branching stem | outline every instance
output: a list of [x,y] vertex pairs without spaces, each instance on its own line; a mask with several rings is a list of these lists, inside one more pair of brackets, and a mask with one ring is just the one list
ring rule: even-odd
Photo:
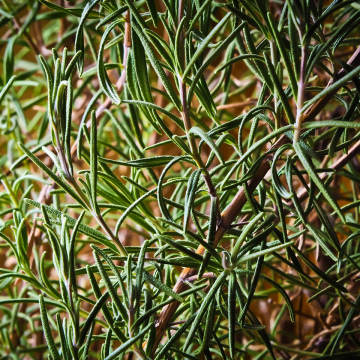
[[[248,200],[242,187],[222,214],[222,217],[215,236],[214,246],[215,248],[237,217],[242,208]],[[157,323],[156,338],[153,349],[154,354],[173,316],[180,304],[179,302],[176,301],[164,307],[159,316]],[[331,99],[338,89],[334,90],[305,111],[303,115],[303,121],[310,121],[315,119],[315,118]],[[270,169],[269,157],[265,157],[261,163],[254,177],[248,183],[248,190],[252,193],[267,174]],[[179,293],[187,289],[186,281],[188,278],[196,275],[197,270],[193,268],[185,268],[180,275],[173,289],[174,292]],[[341,166],[345,166],[360,149],[360,141],[353,146],[354,147],[350,150],[351,156],[343,156],[337,163],[337,169]],[[349,65],[357,66],[360,65],[360,46],[355,52],[348,62]],[[284,144],[290,141],[284,134],[272,147],[272,149],[277,149]],[[342,69],[327,86],[330,86],[335,81],[345,76],[346,72]],[[199,254],[203,254],[206,250],[200,245],[195,253]],[[300,195],[298,200],[303,201],[308,195],[307,191]]]

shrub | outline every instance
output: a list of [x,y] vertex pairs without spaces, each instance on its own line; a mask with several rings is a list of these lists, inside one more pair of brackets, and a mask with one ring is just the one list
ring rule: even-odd
[[3,0],[0,16],[3,54],[1,101],[1,193],[0,344],[1,359],[255,359],[333,359],[354,358],[360,354],[359,323],[359,206],[360,95],[359,5],[357,1],[243,0],[224,1],[146,0],[37,1]]

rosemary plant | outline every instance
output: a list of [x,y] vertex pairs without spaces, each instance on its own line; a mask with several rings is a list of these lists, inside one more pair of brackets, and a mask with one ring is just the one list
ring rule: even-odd
[[359,1],[287,0],[98,0],[75,1],[37,0],[1,0],[0,19],[2,58],[0,101],[1,130],[0,255],[0,359],[104,360],[165,359],[356,359],[360,354],[359,236],[360,180],[360,5]]

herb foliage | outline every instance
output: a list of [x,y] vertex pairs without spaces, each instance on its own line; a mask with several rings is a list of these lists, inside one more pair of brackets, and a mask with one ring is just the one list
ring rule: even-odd
[[205,1],[193,0],[94,0],[88,1],[2,0],[0,10],[2,61],[0,100],[1,120],[0,267],[0,352],[2,359],[216,359],[333,359],[354,358],[360,354],[358,276],[359,270],[359,178],[360,50],[359,45],[360,5],[358,1],[259,0]]

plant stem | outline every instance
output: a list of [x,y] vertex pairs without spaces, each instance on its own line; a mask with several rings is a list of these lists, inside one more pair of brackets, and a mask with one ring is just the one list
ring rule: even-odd
[[[180,74],[178,74],[179,90],[180,99],[182,107],[182,111],[181,113],[190,149],[194,159],[198,166],[202,171],[202,175],[210,196],[217,197],[217,193],[212,181],[211,177],[203,162],[198,150],[194,135],[189,133],[191,126],[190,112],[187,100],[186,87],[186,82]],[[183,56],[180,60],[182,69],[186,68],[185,67],[185,43],[186,29],[184,28],[179,37],[179,48],[184,50]],[[180,23],[182,19],[184,12],[184,0],[179,0],[179,15],[178,22]],[[221,215],[220,209],[218,206],[218,218],[217,222],[219,222]]]
[[[280,116],[278,110],[278,105],[277,107],[278,100],[277,91],[275,87],[273,93],[274,97],[275,123],[275,130],[279,129],[281,125],[280,122]],[[276,52],[276,47],[275,40],[271,40],[273,41],[270,41],[270,46],[271,60],[275,70],[276,70],[278,61],[277,59]]]
[[296,116],[294,136],[293,143],[297,143],[300,139],[301,131],[301,126],[303,119],[303,115],[301,111],[303,106],[304,100],[305,91],[306,83],[305,85],[306,70],[307,50],[305,44],[303,44],[301,54],[301,58],[300,77],[298,83],[297,107],[297,112]]
[[[239,213],[247,201],[244,189],[242,187],[222,214],[222,217],[215,236],[214,247],[216,247]],[[179,302],[176,301],[164,307],[158,318],[156,332],[156,338],[152,353],[154,354],[173,316],[180,304]],[[248,189],[251,194],[263,179],[270,169],[270,164],[271,154],[263,159],[255,175],[248,183]],[[303,116],[303,121],[309,121],[313,120],[331,99],[338,89],[328,94],[322,99],[306,110]],[[174,292],[179,293],[186,290],[188,287],[185,282],[190,277],[196,275],[197,270],[192,268],[185,268],[181,273],[173,289]],[[353,146],[348,155],[344,155],[336,164],[337,169],[346,164],[357,154],[360,148],[360,142]],[[349,65],[357,66],[360,65],[360,46],[355,52],[348,62]],[[289,143],[289,139],[283,134],[269,151],[277,149],[285,143]],[[326,86],[330,86],[335,81],[346,75],[346,71],[342,69]],[[303,201],[310,194],[304,190],[298,197],[299,201]],[[203,254],[206,250],[200,245],[195,253],[199,254]]]
[[2,183],[5,189],[8,193],[10,198],[13,203],[14,207],[19,208],[19,203],[14,192],[5,175],[2,175],[1,180]]
[[[130,303],[128,311],[129,320],[128,325],[128,329],[130,338],[134,337],[132,336],[134,335],[132,330],[131,329],[134,322],[135,308],[134,308],[132,303]],[[132,347],[134,351],[140,359],[145,360],[149,359],[148,358],[141,347],[137,347],[136,342]]]

